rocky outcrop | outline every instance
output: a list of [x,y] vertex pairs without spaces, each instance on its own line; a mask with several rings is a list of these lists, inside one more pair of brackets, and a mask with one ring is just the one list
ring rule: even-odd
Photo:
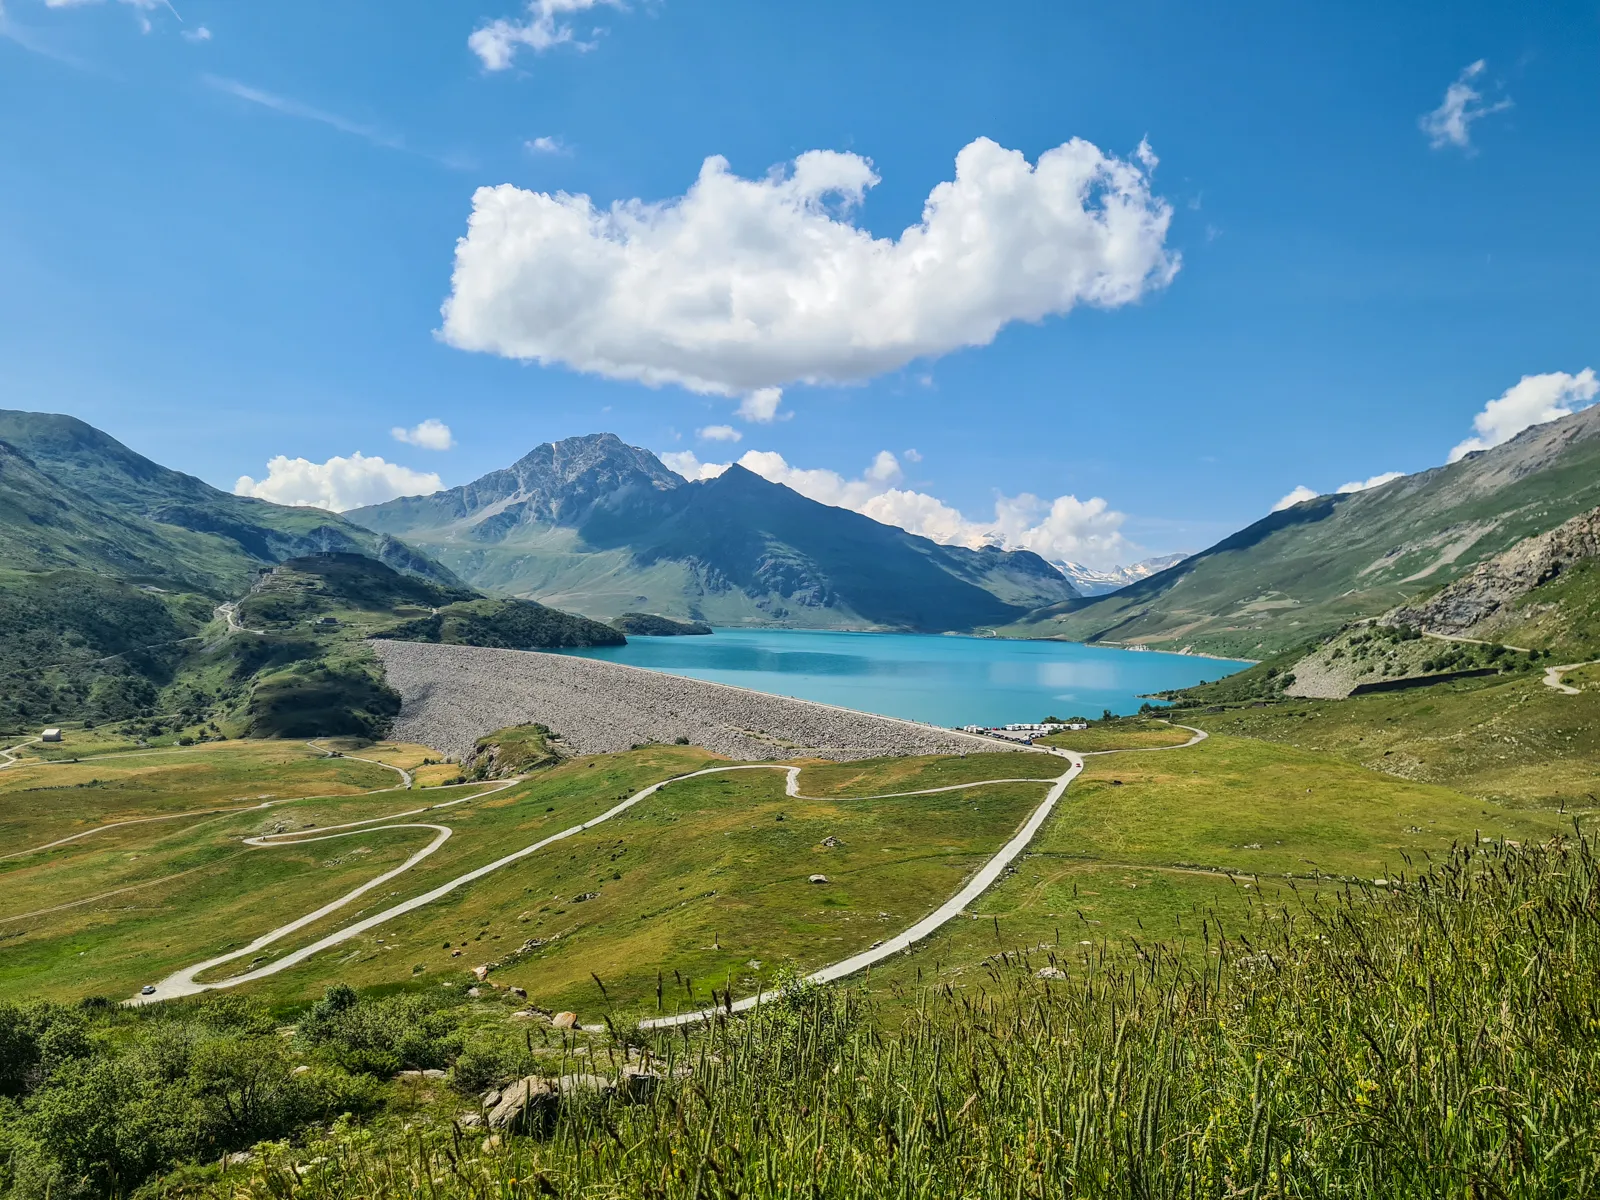
[[647,1102],[662,1080],[655,1072],[629,1067],[615,1079],[595,1074],[570,1074],[551,1079],[531,1075],[483,1097],[487,1124],[490,1129],[511,1132],[534,1133],[546,1130],[561,1104],[598,1100],[613,1100],[634,1104]]
[[1543,534],[1525,539],[1499,555],[1484,562],[1425,601],[1397,608],[1380,619],[1383,625],[1413,627],[1430,632],[1461,635],[1490,618],[1526,593],[1556,577],[1565,568],[1581,560],[1600,556],[1600,508],[1579,515]]

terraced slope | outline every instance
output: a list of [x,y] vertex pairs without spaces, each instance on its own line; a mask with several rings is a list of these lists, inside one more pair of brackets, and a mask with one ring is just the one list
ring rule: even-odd
[[1069,601],[1042,610],[1002,630],[1012,635],[1152,646],[1260,658],[1327,634],[1353,619],[1375,616],[1458,577],[1478,563],[1600,504],[1600,405],[1554,422],[1532,428],[1500,447],[1363,492],[1318,497],[1269,516],[1175,566],[1102,598]]

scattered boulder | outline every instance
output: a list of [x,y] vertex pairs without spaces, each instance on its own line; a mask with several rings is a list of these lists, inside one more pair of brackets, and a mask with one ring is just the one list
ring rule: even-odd
[[555,1014],[551,1022],[553,1027],[559,1029],[574,1029],[578,1023],[577,1015],[569,1011],[563,1011]]
[[457,1124],[464,1128],[472,1128],[481,1127],[484,1123],[484,1118],[481,1114],[475,1113],[466,1113],[457,1118]]
[[836,848],[841,844],[838,838],[832,835],[830,835],[822,840],[821,845],[827,848]]
[[1064,980],[1068,978],[1067,973],[1063,970],[1054,966],[1047,966],[1039,969],[1035,972],[1036,976],[1042,979],[1053,980]]
[[511,986],[508,990],[511,995],[523,1000],[527,999],[527,994],[526,990],[518,986]]
[[487,963],[473,968],[473,974],[477,981],[481,983],[486,980],[490,970],[490,966]]
[[813,874],[809,876],[809,882],[813,884],[826,884],[830,882],[827,876],[823,874]]
[[502,1091],[499,1101],[486,1117],[490,1129],[525,1132],[542,1127],[551,1118],[559,1095],[547,1080],[535,1076],[530,1076],[509,1085]]
[[299,1064],[292,1069],[291,1074],[298,1076],[309,1072],[312,1068],[307,1064]]
[[488,1108],[492,1108],[497,1105],[502,1097],[502,1091],[498,1088],[492,1088],[483,1094],[481,1101],[483,1107]]
[[482,990],[478,987],[475,986],[468,989],[466,993],[467,997],[476,999],[482,996]]

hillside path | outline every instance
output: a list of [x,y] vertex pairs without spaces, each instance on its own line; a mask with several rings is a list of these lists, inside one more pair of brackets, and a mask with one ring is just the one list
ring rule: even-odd
[[[870,949],[805,975],[804,982],[822,984],[848,977],[903,952],[967,910],[971,903],[997,881],[1008,866],[1024,851],[1073,781],[1084,769],[1086,757],[1106,754],[1166,751],[1187,748],[1207,739],[1208,733],[1192,727],[1178,725],[1193,735],[1187,742],[1170,746],[1101,751],[1076,752],[1059,748],[1032,748],[1036,751],[1067,758],[1071,766],[1055,779],[1045,798],[1018,831],[954,896],[908,929]],[[721,1005],[639,1022],[641,1029],[671,1028],[704,1021],[721,1014],[733,1014],[750,1010],[777,997],[780,992],[769,990]]]
[[1565,683],[1562,678],[1565,673],[1585,666],[1594,665],[1600,660],[1546,667],[1542,681],[1545,686],[1567,695],[1574,695],[1581,694],[1582,689]]
[[41,737],[32,737],[4,749],[0,749],[0,756],[4,757],[5,761],[0,763],[0,770],[13,766],[19,761],[16,752],[28,745],[41,742]]
[[[397,786],[344,795],[337,794],[269,799],[257,804],[201,809],[105,823],[47,843],[0,855],[0,861],[27,856],[74,842],[115,829],[144,824],[268,809],[282,805],[309,801],[346,799],[413,788],[412,773],[391,764],[332,751],[309,741],[305,744],[329,757],[343,757],[383,767],[400,775],[403,782]],[[172,750],[162,747],[122,752],[97,756],[93,761],[123,757],[202,750],[204,746]],[[0,753],[7,754],[39,739],[35,738]],[[0,770],[11,766],[18,760],[14,758],[0,765]]]

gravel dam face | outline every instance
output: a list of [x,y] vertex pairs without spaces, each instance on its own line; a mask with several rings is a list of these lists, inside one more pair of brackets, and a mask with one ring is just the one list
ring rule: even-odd
[[870,714],[596,660],[557,654],[375,639],[370,644],[404,703],[390,736],[423,744],[460,758],[471,750],[476,739],[505,726],[535,721],[560,734],[565,745],[578,754],[618,752],[644,743],[670,743],[679,738],[732,759],[755,761],[809,757],[843,761],[890,755],[956,754],[1020,749],[1004,742]]

